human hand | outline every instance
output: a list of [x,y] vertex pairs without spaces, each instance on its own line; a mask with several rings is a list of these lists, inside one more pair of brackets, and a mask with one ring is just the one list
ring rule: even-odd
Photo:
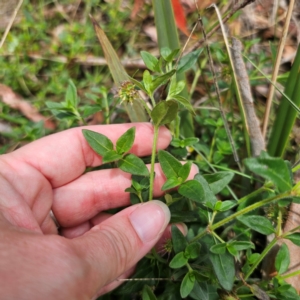
[[[85,140],[81,132],[82,128],[75,128],[43,138],[9,154],[0,157],[0,185],[1,189],[0,206],[0,231],[1,235],[0,252],[0,273],[1,297],[12,299],[91,299],[116,287],[119,283],[116,279],[121,276],[128,277],[134,266],[159,240],[165,232],[170,216],[168,208],[161,202],[153,201],[128,207],[112,217],[101,212],[109,209],[130,205],[129,194],[123,191],[131,184],[130,175],[118,169],[111,169],[84,173],[86,168],[101,165],[101,157],[94,153]],[[139,156],[150,155],[153,137],[153,127],[148,123],[85,127],[106,135],[114,142],[130,127],[136,126],[136,138],[131,152]],[[165,149],[172,138],[167,129],[162,127],[159,134],[158,149]],[[156,198],[162,194],[160,189],[165,180],[160,168],[157,165],[154,192]],[[60,226],[62,236],[57,235],[57,229],[49,213],[51,208]],[[193,167],[190,177],[198,171]]]

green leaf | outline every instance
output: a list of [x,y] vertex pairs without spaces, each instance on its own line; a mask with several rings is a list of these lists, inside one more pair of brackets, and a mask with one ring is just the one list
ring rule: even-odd
[[155,71],[159,72],[158,62],[159,62],[157,58],[148,52],[144,51],[141,51],[140,53],[143,60],[147,68],[151,70],[151,71]]
[[288,269],[290,262],[290,255],[289,250],[286,244],[284,243],[283,243],[280,248],[276,256],[275,263],[275,267],[279,275],[280,274],[285,273]]
[[203,176],[209,184],[210,187],[213,193],[216,194],[223,190],[228,184],[232,179],[234,175],[235,174],[231,172],[227,172],[223,171],[225,172],[218,172],[213,174],[203,175]]
[[166,62],[168,57],[172,52],[171,49],[168,47],[163,47],[160,49],[160,53],[162,57],[163,57]]
[[173,248],[175,253],[183,252],[185,249],[187,245],[187,243],[186,239],[183,234],[178,228],[177,226],[173,225],[172,224],[171,230],[172,236],[172,240]]
[[250,216],[241,216],[237,218],[241,223],[245,224],[245,225],[253,230],[265,235],[268,235],[274,233],[275,231],[272,225],[272,224],[266,217],[260,216],[248,215]]
[[199,49],[189,53],[181,58],[178,64],[177,71],[179,73],[183,73],[187,71],[193,67],[196,63],[199,57],[203,50],[203,48],[199,48]]
[[188,296],[191,292],[193,289],[195,282],[195,274],[194,276],[193,271],[191,271],[187,273],[183,279],[182,283],[181,281],[180,291],[181,297],[184,298]]
[[188,177],[189,176],[192,165],[192,163],[193,162],[189,161],[187,162],[183,165],[181,167],[178,173],[178,175],[181,179],[181,182],[184,182]]
[[172,177],[168,179],[167,180],[164,184],[161,189],[163,191],[168,190],[172,188],[176,187],[182,183],[182,180],[179,180],[179,179],[175,177]]
[[104,154],[102,162],[105,163],[107,163],[115,161],[122,159],[123,156],[119,154],[114,150],[110,150],[112,151],[109,151]]
[[295,245],[300,246],[300,233],[298,232],[290,234],[284,237],[287,239],[288,239],[294,243]]
[[273,182],[280,192],[286,192],[292,188],[291,172],[285,161],[280,158],[276,158],[266,155],[266,153],[261,153],[260,157],[254,158],[249,158],[244,160],[245,164],[249,170],[262,177]]
[[178,192],[183,196],[197,202],[203,202],[206,200],[204,190],[201,184],[196,180],[189,180],[180,185]]
[[219,211],[221,209],[222,205],[222,201],[218,200],[215,204],[214,207],[212,207],[214,211]]
[[250,255],[248,259],[249,264],[251,265],[253,264],[259,259],[260,255],[259,253],[254,253]]
[[254,249],[255,249],[255,247],[253,243],[252,242],[244,241],[232,241],[234,242],[230,242],[227,244],[233,247],[238,251],[246,250],[251,248]]
[[176,254],[171,261],[169,265],[171,267],[169,268],[177,269],[182,267],[185,266],[188,261],[188,260],[187,256],[186,258],[184,252],[180,252]]
[[157,300],[157,299],[152,290],[148,285],[144,285],[142,292],[142,300]]
[[209,203],[212,207],[213,207],[217,201],[216,197],[215,196],[211,190],[209,185],[207,181],[205,179],[201,174],[196,174],[194,178],[194,179],[200,183],[204,191],[204,197],[207,207]]
[[136,129],[137,128],[133,127],[128,130],[117,140],[116,145],[116,149],[118,154],[123,154],[129,151],[131,148],[133,144],[135,137],[135,133]]
[[180,94],[184,88],[186,84],[184,80],[177,82],[177,79],[175,74],[171,79],[169,90],[167,98],[167,100],[172,99],[172,95],[173,96]]
[[151,91],[152,93],[159,87],[167,83],[170,78],[175,74],[176,70],[171,70],[171,71],[160,76],[155,77],[152,81],[151,87]]
[[[220,300],[219,294],[217,293],[217,289],[216,285],[208,285],[205,281],[203,282],[199,282],[198,279],[195,283],[194,287],[192,291],[189,296],[194,299],[199,300]],[[196,278],[197,279],[197,275]]]
[[92,149],[97,153],[102,156],[103,156],[108,152],[113,150],[113,145],[112,141],[102,134],[90,130],[84,129],[83,128],[82,132],[85,138]]
[[200,139],[193,137],[188,137],[190,138],[186,138],[183,140],[184,146],[184,147],[191,146],[192,146],[200,141],[198,140]]
[[52,109],[60,110],[64,109],[62,110],[69,110],[69,108],[65,108],[63,104],[61,103],[59,103],[51,101],[46,101],[45,103],[48,108],[52,110]]
[[227,244],[227,249],[230,254],[235,257],[236,256],[238,255],[238,251],[232,246],[233,245]]
[[195,115],[194,109],[193,107],[187,99],[182,96],[178,95],[174,95],[169,99],[173,99],[175,100],[181,104],[188,110],[192,113],[194,113]]
[[86,105],[82,108],[81,112],[82,110],[82,117],[85,118],[98,112],[102,111],[102,107],[99,105]]
[[186,248],[184,254],[185,252],[185,256],[189,259],[195,259],[199,256],[201,245],[197,242],[196,242],[189,244]]
[[170,222],[173,223],[178,223],[182,222],[183,223],[194,222],[199,221],[199,213],[195,211],[185,211],[184,213],[181,211],[172,211],[171,215],[171,219]]
[[76,108],[78,104],[77,91],[76,87],[71,79],[70,81],[69,79],[69,84],[66,92],[65,101],[66,102],[68,107],[71,108]]
[[132,187],[128,187],[130,188],[126,188],[125,191],[126,192],[132,193],[136,195],[139,195],[138,191]]
[[182,167],[182,165],[180,161],[179,161],[173,156],[169,153],[163,150],[159,150],[158,153],[158,159],[161,167],[167,179],[174,178],[178,179],[178,174]]
[[172,62],[173,60],[179,52],[181,50],[179,49],[174,49],[173,52],[170,48],[166,47],[162,47],[160,51],[161,55],[164,59],[164,60],[168,62]]
[[225,243],[218,243],[220,244],[216,244],[212,246],[211,245],[210,251],[215,254],[224,254],[226,251],[227,244]]
[[234,281],[235,275],[235,267],[234,260],[233,256],[226,252],[223,254],[215,254],[210,252],[209,255],[210,260],[213,266],[213,268],[218,279],[219,283],[224,289],[229,291],[232,289]]
[[170,123],[172,121],[176,118],[178,110],[178,105],[175,101],[171,100],[169,101],[163,101],[158,103],[153,109],[151,113],[151,117],[153,122],[155,126],[159,126]]
[[147,93],[147,91],[143,83],[142,83],[135,79],[131,77],[129,77],[130,81],[137,87],[141,90]]
[[149,176],[149,172],[144,162],[138,157],[132,154],[128,154],[118,161],[118,167],[125,172],[127,172],[134,175],[147,176]]
[[237,201],[231,200],[225,200],[224,202],[223,200],[220,208],[219,211],[226,211],[232,208],[237,205]]
[[152,94],[153,90],[152,92],[152,77],[149,71],[147,70],[145,70],[143,74],[143,83],[147,92],[150,94]]

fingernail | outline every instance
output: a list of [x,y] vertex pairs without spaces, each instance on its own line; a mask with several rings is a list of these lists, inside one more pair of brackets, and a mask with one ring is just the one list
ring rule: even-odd
[[199,167],[195,164],[193,162],[192,167],[192,168],[197,175],[199,172]]
[[130,214],[129,219],[132,225],[140,239],[144,242],[148,242],[158,237],[165,229],[170,220],[170,213],[169,208],[162,202],[157,200],[153,200],[146,203],[142,204]]
[[185,237],[186,236],[188,232],[188,228],[185,223],[179,223],[175,224],[182,233]]

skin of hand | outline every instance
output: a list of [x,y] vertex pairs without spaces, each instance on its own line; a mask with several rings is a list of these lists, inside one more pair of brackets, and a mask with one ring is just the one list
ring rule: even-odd
[[[106,135],[114,142],[129,128],[136,126],[136,137],[131,152],[139,156],[151,155],[154,128],[148,123],[90,126],[71,129],[42,138],[11,153],[0,156],[0,279],[1,299],[94,299],[98,296],[111,290],[120,284],[117,278],[129,278],[137,262],[150,251],[152,247],[170,237],[170,229],[169,225],[170,213],[166,205],[156,200],[141,204],[130,206],[129,194],[123,191],[131,185],[131,175],[118,169],[107,169],[85,173],[86,168],[101,165],[101,157],[93,151],[83,137],[82,129],[86,128]],[[166,179],[157,164],[155,170],[154,197],[162,196],[161,187]],[[160,127],[157,149],[166,149],[172,138],[167,128]],[[129,206],[113,216],[101,212],[123,206]],[[51,208],[62,229],[60,236],[50,214]],[[189,178],[191,179],[197,172],[197,167],[193,165]]]

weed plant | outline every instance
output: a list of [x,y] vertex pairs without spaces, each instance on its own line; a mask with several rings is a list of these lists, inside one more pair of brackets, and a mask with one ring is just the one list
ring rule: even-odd
[[[300,235],[298,227],[286,232],[282,230],[289,206],[293,203],[300,203],[300,186],[292,177],[299,167],[283,159],[282,150],[270,149],[256,157],[251,157],[245,132],[243,116],[236,112],[237,106],[233,96],[238,97],[230,63],[230,55],[220,41],[213,42],[209,48],[215,64],[220,66],[222,73],[215,78],[209,67],[210,58],[205,48],[199,48],[185,55],[177,42],[167,45],[160,44],[159,58],[144,50],[139,53],[146,67],[140,79],[136,74],[129,76],[123,68],[110,70],[119,89],[113,94],[110,90],[111,83],[107,73],[107,67],[95,68],[81,68],[71,60],[91,51],[95,36],[91,26],[81,26],[77,23],[67,23],[55,44],[46,32],[56,27],[65,16],[54,18],[50,25],[45,21],[35,25],[35,18],[43,13],[40,5],[36,14],[32,13],[35,5],[25,1],[24,12],[25,20],[9,35],[5,55],[0,58],[1,78],[15,90],[29,97],[35,97],[34,104],[60,122],[57,130],[88,124],[90,116],[101,110],[103,117],[103,123],[126,122],[136,108],[143,111],[144,121],[151,121],[154,127],[153,151],[151,157],[139,158],[129,153],[135,138],[134,125],[118,139],[115,145],[104,135],[88,130],[82,132],[92,149],[103,158],[104,167],[117,167],[132,174],[132,185],[126,189],[132,204],[148,201],[153,199],[154,163],[159,162],[166,178],[162,190],[166,192],[162,199],[171,209],[171,223],[184,222],[189,230],[185,237],[176,226],[172,226],[172,239],[166,241],[159,253],[154,249],[138,264],[135,275],[119,288],[100,299],[141,299],[146,300],[197,299],[201,300],[234,299],[300,299],[295,289],[284,281],[288,278],[299,274],[300,270],[287,274],[290,262],[289,248],[284,242],[288,240],[300,247]],[[120,47],[119,41],[128,41],[130,35],[121,24],[130,13],[121,9],[120,1],[101,6],[108,21],[102,27],[109,33],[108,38],[112,43],[107,59],[120,65],[113,50]],[[42,123],[34,125],[4,104],[0,104],[0,116],[14,126],[13,132],[5,136],[10,146],[23,140],[33,140],[46,134]],[[261,75],[261,70],[272,61],[263,52],[259,57],[245,56],[255,65],[250,71],[250,81],[254,87],[262,78],[267,81],[267,76]],[[168,151],[156,151],[157,136],[161,126],[168,126],[174,136]],[[298,110],[298,105],[292,96],[297,93],[297,79],[292,87],[288,85],[290,78],[288,73],[278,78],[288,91],[282,92],[285,103],[296,103],[291,109]],[[264,278],[261,273],[262,263],[274,247],[278,247],[272,276]],[[198,83],[205,87],[210,101],[208,106],[195,105],[193,99]],[[24,56],[23,47],[30,47],[30,52],[37,52],[44,49],[43,43],[49,43],[48,52],[42,54],[48,59],[39,59],[33,63],[29,51]],[[97,5],[92,1],[84,7],[81,17],[87,19],[89,13],[97,11]],[[49,58],[53,53],[63,55],[69,63],[68,67]],[[158,15],[165,9],[154,0],[156,22],[167,17]],[[199,172],[192,180],[187,180],[192,163],[198,164]],[[227,106],[222,107],[217,96],[217,88],[216,83]],[[256,41],[246,41],[244,46],[247,51]],[[187,86],[186,75],[194,78]],[[166,27],[161,26],[167,36],[171,34]],[[47,85],[43,86],[41,78],[47,78]],[[65,100],[60,101],[66,87]],[[146,162],[151,164],[150,172],[146,166]],[[37,74],[37,79],[27,74]],[[7,147],[1,147],[2,152],[7,151]],[[128,43],[129,52],[134,50]],[[267,244],[266,236],[272,238]],[[96,49],[95,54],[102,53]],[[5,68],[9,62],[11,67]]]

